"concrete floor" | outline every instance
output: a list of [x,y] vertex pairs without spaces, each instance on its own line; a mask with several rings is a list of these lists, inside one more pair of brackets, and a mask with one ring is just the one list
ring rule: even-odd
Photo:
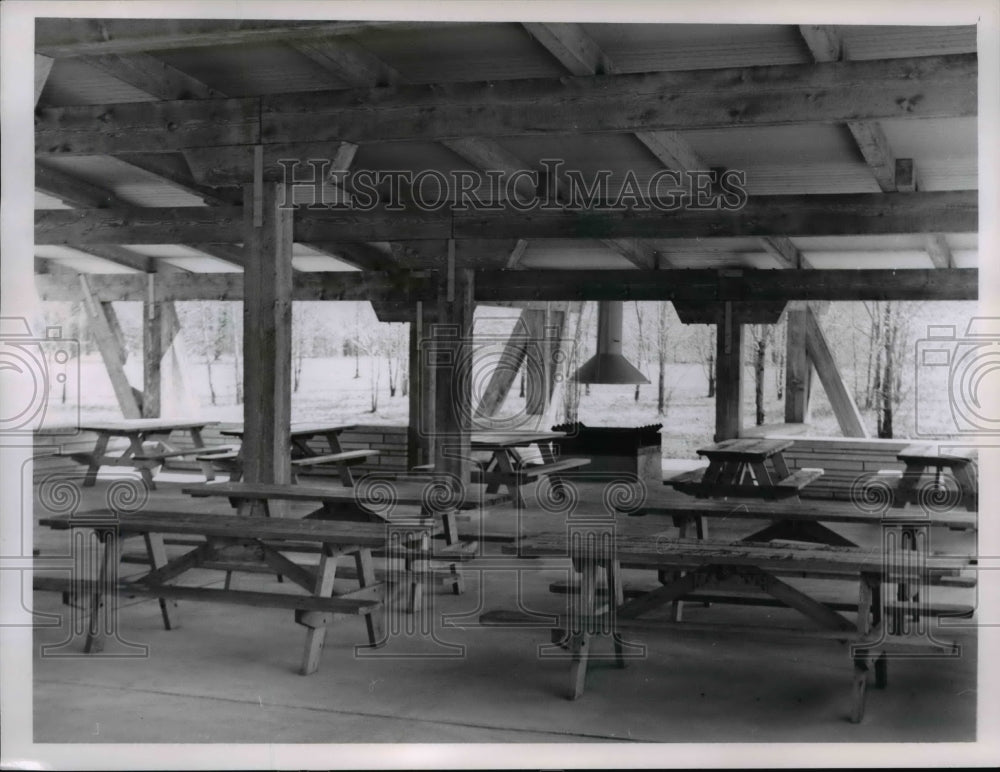
[[[889,689],[869,691],[867,717],[860,726],[849,723],[851,665],[845,647],[830,642],[765,641],[658,633],[626,636],[647,646],[646,654],[622,671],[607,663],[592,664],[584,697],[567,701],[569,663],[559,649],[555,658],[539,654],[550,638],[546,625],[533,630],[479,627],[478,614],[488,609],[524,607],[538,613],[565,613],[567,596],[551,594],[547,585],[570,574],[561,561],[520,561],[497,557],[466,565],[467,593],[456,597],[440,586],[427,599],[434,636],[399,634],[383,650],[354,649],[365,640],[363,622],[350,617],[331,626],[319,671],[305,678],[297,673],[305,631],[287,611],[197,603],[183,603],[180,629],[164,631],[155,600],[122,600],[119,630],[129,646],[111,640],[104,655],[82,655],[82,639],[70,637],[71,611],[54,592],[35,592],[35,611],[62,615],[62,624],[34,631],[34,742],[69,743],[370,743],[803,742],[958,742],[976,739],[976,640],[972,629],[954,635],[963,645],[961,658],[891,662]],[[765,613],[794,625],[797,616],[791,611],[715,605],[687,609],[688,619],[758,621]],[[66,535],[38,527],[34,539],[43,556],[65,553]],[[504,506],[487,515],[490,531],[510,529],[514,511]],[[240,588],[274,587],[275,576],[240,574]],[[154,502],[182,500],[178,485],[161,480]],[[524,520],[539,530],[560,528],[553,516],[534,511]],[[100,505],[108,484],[103,480],[86,492],[81,509]],[[222,583],[219,572],[200,571],[189,575],[195,583]],[[62,644],[59,656],[41,655],[41,646]],[[653,527],[646,518],[629,520],[628,527]],[[646,572],[627,572],[626,579],[643,579]]]

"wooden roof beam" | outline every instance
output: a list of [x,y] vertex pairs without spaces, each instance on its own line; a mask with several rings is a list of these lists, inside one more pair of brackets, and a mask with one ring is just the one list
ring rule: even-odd
[[389,27],[395,29],[418,28],[426,29],[428,25],[449,26],[455,22],[324,21],[178,19],[103,19],[49,18],[37,20],[35,39],[35,51],[55,58],[87,55],[118,54],[185,48],[327,38],[334,36],[355,35],[369,30]]
[[[121,212],[138,211],[137,207],[119,197],[115,193],[41,163],[35,163],[35,188],[62,201],[69,206],[91,210],[114,209]],[[78,250],[137,269],[149,272],[157,270],[155,259],[142,256],[112,244],[96,245],[75,245]],[[212,257],[239,267],[243,265],[242,250],[229,245],[202,244],[197,246],[187,245]],[[154,240],[145,243],[162,243]],[[95,251],[97,245],[102,248]]]
[[[437,302],[437,285],[423,273],[313,272],[300,272],[293,275],[294,298],[298,300],[395,301],[413,304],[418,300]],[[171,273],[159,277],[153,285],[154,301],[219,300],[243,301],[244,274],[213,273],[209,274]],[[96,299],[102,302],[123,301],[146,301],[150,298],[147,277],[139,274],[85,274]],[[35,275],[40,300],[78,300],[80,286],[78,274],[61,273]]]
[[845,122],[900,117],[950,117],[976,114],[977,59],[974,53],[942,56],[692,71],[428,85],[398,86],[391,88],[262,95],[254,98],[38,108],[36,120],[36,153],[41,154],[117,154],[125,152],[162,152],[211,146],[340,141],[372,143],[400,140],[440,140],[470,137],[686,130],[700,128]]
[[803,300],[965,300],[978,298],[978,270],[953,268],[944,270],[930,269],[887,270],[881,269],[817,270],[761,270],[672,269],[647,271],[623,270],[587,270],[477,271],[476,301],[488,302],[521,300],[546,301],[617,300],[646,301],[665,300],[704,304],[753,298],[755,302]]
[[[795,300],[975,300],[978,296],[978,273],[977,269],[765,270],[666,269],[662,270],[548,270],[512,271],[500,268],[476,270],[475,300],[485,303],[602,300],[666,300],[691,303],[744,302],[748,297],[760,302]],[[300,300],[370,300],[406,303],[437,302],[438,280],[434,272],[331,272],[323,273],[299,273],[294,276],[294,298]],[[154,284],[154,300],[242,300],[244,275],[172,273],[162,276]],[[98,301],[148,300],[147,278],[139,274],[91,274],[86,277]],[[61,273],[34,277],[42,300],[76,299],[79,295],[79,280]]]
[[[501,210],[468,211],[365,211],[345,209],[299,209],[295,217],[296,240],[305,243],[344,241],[508,240],[542,238],[625,239],[864,235],[910,233],[969,233],[978,231],[978,194],[974,191],[936,191],[905,194],[862,194],[763,196],[750,197],[742,210],[617,211],[596,209],[522,212],[508,206]],[[241,207],[185,207],[156,209],[41,210],[35,213],[35,240],[37,244],[85,245],[90,244],[234,244],[243,242]]]

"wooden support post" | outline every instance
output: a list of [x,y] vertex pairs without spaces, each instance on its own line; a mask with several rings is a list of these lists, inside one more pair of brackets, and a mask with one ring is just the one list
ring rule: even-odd
[[522,311],[516,322],[492,373],[489,381],[475,409],[476,420],[492,418],[503,405],[520,369],[524,363],[529,343],[525,328],[525,317],[526,311]]
[[435,425],[433,421],[435,369],[427,366],[425,349],[429,338],[429,326],[430,308],[422,302],[418,301],[410,322],[408,391],[409,407],[408,440],[408,468],[433,462],[433,434],[429,429]]
[[244,280],[244,425],[243,448],[244,479],[248,482],[290,483],[291,330],[293,211],[290,207],[279,206],[279,202],[292,201],[289,193],[273,182],[244,186],[244,239],[246,258]]
[[527,332],[528,340],[527,355],[525,359],[526,401],[525,412],[529,415],[539,415],[544,414],[548,401],[548,383],[551,379],[550,372],[551,361],[548,355],[549,343],[546,336],[546,312],[542,309],[530,309],[522,312],[522,316]]
[[153,285],[156,274],[150,273],[147,277],[151,294],[143,304],[143,381],[142,416],[149,418],[161,416],[161,363],[165,346],[169,346],[169,342],[164,339],[167,331],[164,325],[163,304],[153,299]]
[[717,319],[716,392],[716,421],[715,442],[738,437],[742,431],[743,387],[742,375],[744,327],[734,316],[731,303],[727,302],[720,309]]
[[467,486],[471,480],[470,456],[471,396],[474,271],[453,267],[454,242],[449,242],[449,266],[447,280],[438,304],[438,323],[433,326],[432,340],[435,375],[435,451],[435,472],[452,476]]
[[35,53],[34,78],[34,100],[36,107],[49,75],[54,62],[53,58]]
[[117,320],[109,304],[99,302],[91,290],[86,277],[81,275],[79,279],[90,330],[99,349],[124,418],[141,418],[141,407],[135,391],[129,382],[125,373],[124,364],[126,356],[116,332]]
[[785,383],[785,423],[805,423],[808,419],[812,377],[812,366],[807,356],[806,347],[805,316],[809,311],[806,304],[792,301],[787,308],[786,370]]
[[806,351],[826,392],[841,430],[845,437],[867,437],[868,433],[854,399],[837,366],[831,350],[813,312],[810,308],[805,314],[805,333]]

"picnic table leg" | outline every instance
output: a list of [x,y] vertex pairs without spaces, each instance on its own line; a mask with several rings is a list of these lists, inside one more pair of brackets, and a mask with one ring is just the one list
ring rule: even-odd
[[914,498],[921,478],[924,472],[924,464],[916,462],[907,462],[902,476],[894,491],[893,504],[894,508],[902,508]]
[[[442,514],[443,536],[446,545],[454,545],[459,543],[455,512],[451,511]],[[464,577],[461,568],[457,562],[449,563],[450,579],[453,594],[458,595],[464,593]]]
[[[301,675],[309,675],[318,669],[321,654],[327,631],[327,623],[332,620],[332,615],[321,612],[296,613],[296,621],[308,628],[300,671]],[[313,595],[324,598],[332,596],[337,565],[337,559],[330,545],[324,543],[316,576],[316,582]]]
[[[143,440],[141,434],[131,434],[129,438],[130,447],[123,454],[122,459],[124,460],[144,453],[143,444]],[[144,482],[149,490],[155,490],[155,486],[151,467],[144,461],[133,461]]]
[[614,650],[616,667],[623,668],[627,665],[624,655],[624,644],[615,625],[616,615],[616,609],[624,603],[624,595],[620,564],[616,557],[608,559],[605,565],[606,579],[608,590],[608,601],[610,606],[608,615]]
[[864,717],[869,669],[868,655],[864,654],[853,658],[852,706],[850,719],[852,723],[860,723]]
[[[565,498],[565,483],[561,475],[554,473],[550,473],[547,477],[556,501],[563,501]],[[553,463],[558,460],[554,442],[539,442],[537,444],[544,463]]]
[[90,460],[83,484],[84,487],[91,487],[95,485],[98,472],[100,468],[107,449],[110,437],[106,434],[100,434],[97,439],[93,453]]
[[[364,615],[369,642],[372,647],[378,647],[384,645],[386,641],[384,613],[384,605],[371,613]],[[371,552],[369,548],[361,548],[355,554],[355,562],[359,585],[361,588],[373,586],[378,583],[375,576]]]
[[[346,487],[354,487],[354,480],[351,468],[348,464],[337,464],[338,471],[342,484]],[[340,441],[338,432],[329,432],[324,435],[327,441],[331,453],[334,454],[344,452]]]
[[[572,657],[570,699],[578,699],[584,692],[590,647],[591,627],[595,622],[597,608],[596,579],[598,566],[596,560],[592,559],[574,560],[574,567],[580,572],[580,590],[576,597],[576,613],[571,625],[570,636],[570,646]],[[614,601],[609,599],[609,603]]]
[[961,496],[961,504],[969,511],[976,511],[978,507],[978,483],[975,462],[971,461],[967,464],[953,467],[952,472],[958,485]]
[[89,611],[89,627],[84,649],[85,653],[99,653],[103,650],[113,611],[110,607],[110,598],[116,591],[116,570],[119,558],[118,535],[114,529],[100,529],[96,534],[101,552],[99,562],[98,575],[90,596]]
[[[144,539],[150,564],[153,570],[163,567],[167,562],[165,547],[162,534],[144,533]],[[176,629],[179,625],[176,601],[163,598],[158,599],[165,630]],[[227,572],[227,582],[226,589],[228,589],[228,577],[231,572]]]
[[512,451],[508,449],[501,449],[496,456],[498,471],[510,480],[507,486],[512,498],[515,508],[524,509],[524,501],[520,490],[521,484],[520,476],[516,470],[512,455]]

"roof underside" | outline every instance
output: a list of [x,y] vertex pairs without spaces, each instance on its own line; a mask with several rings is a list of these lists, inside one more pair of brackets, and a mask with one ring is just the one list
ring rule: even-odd
[[[161,97],[109,64],[111,58],[145,57],[172,78],[188,76],[204,86],[207,96],[238,97],[357,88],[367,72],[399,84],[439,84],[531,78],[556,79],[569,75],[566,64],[526,25],[514,23],[466,23],[359,27],[353,34],[308,38],[366,67],[335,65],[289,38],[229,43],[203,37],[191,41],[154,37],[169,30],[169,20],[120,21],[153,36],[147,48],[98,56],[71,47],[86,40],[95,20],[38,19],[36,50],[58,54],[37,103],[40,108],[150,101]],[[739,126],[681,131],[676,136],[706,167],[745,171],[747,193],[752,196],[878,193],[884,189],[845,122],[790,125]],[[789,25],[572,24],[614,74],[809,64],[817,59],[800,27]],[[917,191],[964,191],[977,189],[977,116],[892,118],[877,122],[895,159],[913,159]],[[665,165],[634,133],[575,133],[569,122],[564,133],[498,137],[491,145],[532,169],[555,157],[587,177],[609,170],[609,190],[613,196],[629,174],[643,186]],[[186,207],[206,205],[206,186],[196,187],[183,154],[163,153],[184,174],[170,179],[123,156],[46,154],[39,164],[114,195],[118,207]],[[792,237],[791,244],[813,268],[929,268],[940,264],[927,253],[927,234]],[[876,60],[975,53],[975,27],[836,27],[844,60]],[[756,238],[670,239],[647,239],[641,246],[673,267],[788,267]],[[359,145],[351,169],[453,172],[471,167],[468,158],[438,142],[417,139]],[[520,268],[625,268],[635,265],[611,244],[591,239],[532,239],[518,252]],[[239,266],[193,244],[129,245],[126,249],[191,272],[240,271]],[[296,245],[294,267],[307,271],[350,270],[359,263],[356,252],[333,245]],[[84,272],[130,271],[80,246],[37,246],[36,256]],[[950,251],[950,266],[977,266],[976,233],[940,233],[938,243]],[[36,209],[59,209],[68,206],[49,190],[36,192]],[[225,203],[238,203],[239,188],[217,191]],[[388,244],[368,245],[373,254],[393,255]]]

